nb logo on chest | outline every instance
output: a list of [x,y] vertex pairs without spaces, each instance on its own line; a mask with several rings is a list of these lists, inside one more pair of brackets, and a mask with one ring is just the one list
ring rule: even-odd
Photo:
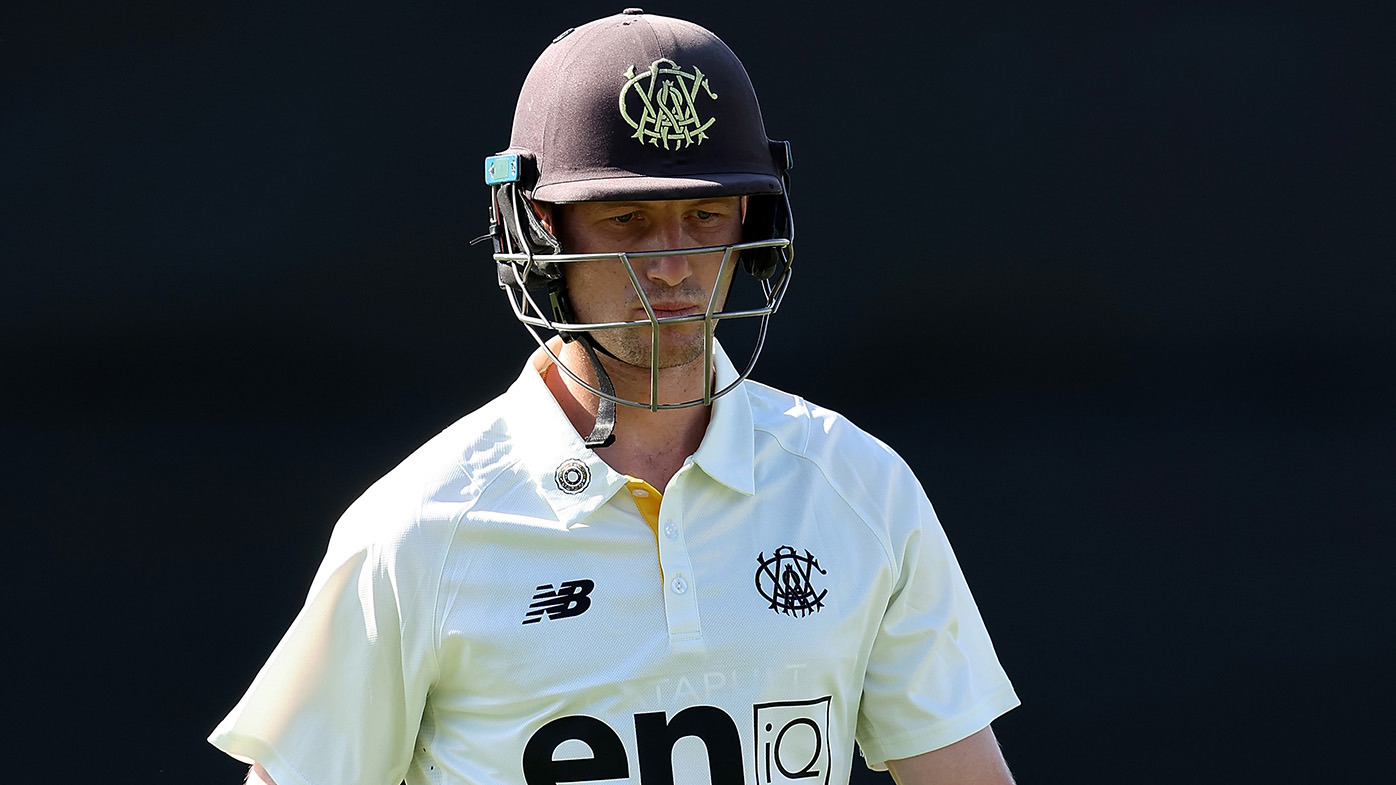
[[545,584],[537,586],[527,613],[522,624],[538,623],[546,616],[550,621],[577,616],[585,612],[592,605],[589,596],[595,585],[593,581],[586,579],[563,581],[555,589],[553,584]]

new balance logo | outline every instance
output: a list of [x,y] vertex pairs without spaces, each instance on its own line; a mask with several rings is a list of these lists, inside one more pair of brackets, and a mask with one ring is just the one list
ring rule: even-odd
[[549,619],[554,620],[580,615],[590,607],[591,601],[588,596],[594,588],[594,581],[585,579],[562,582],[556,589],[551,583],[537,586],[530,609],[522,623],[527,624],[534,623],[542,620],[545,614]]

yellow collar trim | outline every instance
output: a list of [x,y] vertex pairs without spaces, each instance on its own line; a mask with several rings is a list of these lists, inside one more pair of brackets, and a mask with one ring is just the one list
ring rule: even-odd
[[627,488],[638,510],[652,531],[658,544],[658,536],[659,516],[662,499],[662,494],[646,481],[627,475]]

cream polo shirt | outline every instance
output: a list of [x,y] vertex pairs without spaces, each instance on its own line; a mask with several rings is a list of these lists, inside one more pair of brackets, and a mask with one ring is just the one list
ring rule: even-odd
[[[715,402],[706,438],[662,494],[614,471],[584,446],[538,374],[550,360],[540,351],[505,394],[443,431],[369,489],[339,520],[303,608],[239,704],[214,731],[209,741],[238,759],[259,761],[279,785],[391,785],[597,782],[821,785],[848,781],[855,738],[871,767],[954,743],[1018,704],[941,527],[913,472],[889,448],[832,412],[749,380]],[[737,377],[729,359],[718,355],[719,385]]]

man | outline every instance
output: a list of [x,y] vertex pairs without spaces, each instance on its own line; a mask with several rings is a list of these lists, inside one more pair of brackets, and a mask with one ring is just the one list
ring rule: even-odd
[[[500,284],[540,347],[508,392],[438,435],[367,491],[340,519],[302,611],[242,701],[210,737],[218,747],[254,765],[248,781],[294,785],[623,781],[643,783],[844,783],[850,775],[855,738],[869,765],[905,783],[1011,783],[989,723],[1017,702],[932,508],[909,468],[886,447],[833,413],[745,379],[790,278],[793,257],[786,144],[769,141],[746,70],[721,41],[697,25],[629,10],[560,35],[536,62],[520,93],[510,148],[485,163]],[[713,337],[719,322],[756,323],[751,359],[737,367]],[[750,308],[726,307],[737,277],[758,283],[762,302]]]

